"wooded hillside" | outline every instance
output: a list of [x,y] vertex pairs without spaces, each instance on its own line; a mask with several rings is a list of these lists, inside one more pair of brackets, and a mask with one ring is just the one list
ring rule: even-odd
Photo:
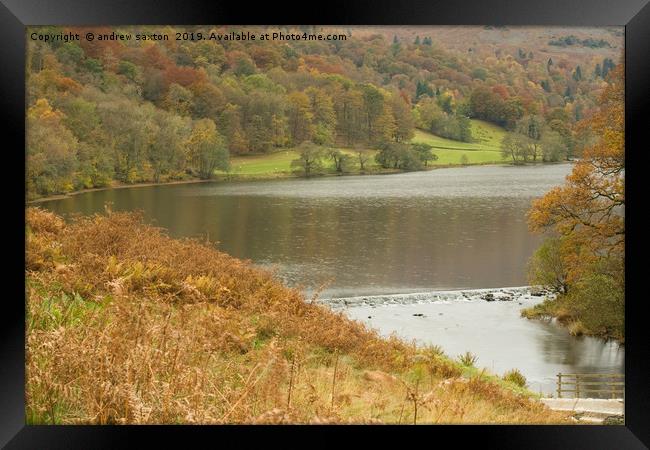
[[[109,185],[114,180],[125,183],[166,181],[191,177],[210,178],[216,169],[228,170],[230,156],[266,153],[283,148],[293,148],[306,141],[322,147],[349,147],[381,148],[387,143],[409,143],[416,127],[452,140],[473,142],[469,118],[486,120],[538,142],[545,137],[555,153],[539,152],[539,159],[561,158],[577,153],[586,137],[575,131],[573,125],[594,112],[596,100],[620,54],[623,39],[619,29],[581,29],[568,34],[561,30],[478,27],[343,28],[334,30],[310,27],[290,29],[245,27],[249,32],[338,33],[343,39],[327,41],[295,40],[248,41],[228,40],[176,40],[176,32],[226,33],[243,31],[233,27],[188,27],[69,28],[38,27],[28,30],[27,87],[27,177],[29,198]],[[90,30],[99,35],[158,32],[170,37],[164,41],[118,40],[41,41],[29,39],[31,32],[54,35],[71,31],[82,36]],[[537,144],[532,155],[522,149],[512,160],[538,160]]]

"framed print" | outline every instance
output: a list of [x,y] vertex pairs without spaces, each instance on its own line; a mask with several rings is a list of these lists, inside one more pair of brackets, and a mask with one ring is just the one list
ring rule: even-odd
[[373,437],[403,432],[425,438],[471,436],[500,448],[648,448],[648,354],[641,282],[643,222],[640,204],[649,76],[650,8],[645,2],[488,2],[330,3],[303,8],[210,2],[2,1],[2,114],[13,145],[6,145],[7,215],[9,239],[7,308],[3,340],[1,443],[9,448],[129,447],[133,438],[183,443],[189,433],[226,443],[249,431],[271,437],[280,432],[322,436],[350,430]]

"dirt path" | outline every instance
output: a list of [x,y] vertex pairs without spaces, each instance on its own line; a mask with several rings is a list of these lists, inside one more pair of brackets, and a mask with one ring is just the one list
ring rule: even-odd
[[594,423],[602,423],[606,418],[614,416],[619,417],[624,417],[624,403],[623,399],[604,399],[582,398],[548,398],[540,400],[552,410],[561,411],[572,411],[579,415],[579,420]]

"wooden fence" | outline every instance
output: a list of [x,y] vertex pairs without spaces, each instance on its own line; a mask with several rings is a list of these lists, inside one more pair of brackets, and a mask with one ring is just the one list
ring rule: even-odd
[[594,394],[601,394],[610,398],[624,398],[624,374],[606,373],[578,374],[567,374],[557,373],[557,398],[563,398],[563,394],[574,394],[568,396],[577,398],[584,397],[588,397]]

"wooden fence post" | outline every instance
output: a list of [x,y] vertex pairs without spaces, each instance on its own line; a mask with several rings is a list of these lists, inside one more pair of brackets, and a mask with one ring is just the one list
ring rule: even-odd
[[557,398],[563,398],[563,392],[568,392],[570,398],[581,398],[581,395],[588,399],[592,394],[596,394],[597,398],[608,399],[606,398],[616,399],[619,393],[624,397],[625,392],[624,383],[624,375],[591,373],[585,374],[569,374],[557,373]]

